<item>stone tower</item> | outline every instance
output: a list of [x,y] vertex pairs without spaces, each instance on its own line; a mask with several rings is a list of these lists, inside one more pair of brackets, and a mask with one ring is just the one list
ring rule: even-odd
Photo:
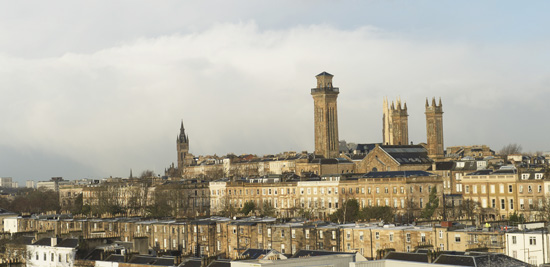
[[315,142],[315,154],[324,156],[326,158],[333,158],[338,157],[339,153],[338,125],[337,108],[337,99],[339,92],[339,88],[333,87],[332,81],[333,75],[326,72],[322,72],[316,76],[317,82],[317,87],[310,90],[314,100],[314,120]]
[[180,129],[180,133],[177,137],[177,150],[178,154],[177,159],[178,159],[178,163],[177,167],[180,172],[182,172],[182,171],[185,165],[186,166],[190,165],[188,158],[189,158],[189,140],[188,135],[185,134],[185,130],[183,125],[183,121],[182,120]]
[[403,106],[401,104],[401,100],[397,98],[396,105],[392,100],[391,106],[388,106],[387,98],[384,99],[383,116],[383,143],[387,145],[408,145],[408,119],[407,106],[405,102]]
[[436,104],[435,98],[432,98],[432,103],[430,106],[427,98],[426,101],[425,108],[427,132],[427,148],[429,157],[434,158],[444,158],[443,126],[442,116],[443,115],[441,99],[439,99],[439,105]]

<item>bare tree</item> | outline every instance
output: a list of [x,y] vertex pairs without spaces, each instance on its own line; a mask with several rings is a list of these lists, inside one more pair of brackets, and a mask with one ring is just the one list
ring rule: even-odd
[[500,155],[505,157],[512,154],[517,154],[521,153],[522,149],[522,146],[516,143],[512,143],[503,147],[499,152]]

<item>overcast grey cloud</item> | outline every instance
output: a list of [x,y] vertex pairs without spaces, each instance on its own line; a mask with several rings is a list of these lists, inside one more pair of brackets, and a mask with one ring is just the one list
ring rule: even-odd
[[[193,1],[136,2],[132,1],[93,1],[88,2],[58,1],[51,5],[37,1],[32,8],[19,3],[0,12],[0,115],[0,176],[12,176],[20,181],[61,176],[71,179],[88,177],[127,176],[131,167],[136,173],[144,169],[153,169],[160,174],[175,158],[175,141],[182,118],[191,140],[191,153],[198,154],[255,153],[260,155],[288,151],[313,150],[313,103],[308,90],[315,85],[315,75],[323,71],[334,73],[334,84],[340,87],[339,106],[340,138],[353,142],[381,142],[382,97],[400,97],[409,105],[409,138],[416,143],[425,141],[424,101],[426,97],[441,97],[444,105],[445,146],[486,144],[497,150],[507,143],[521,143],[526,151],[548,150],[546,117],[550,110],[547,103],[550,98],[549,44],[543,28],[503,21],[504,14],[513,14],[530,22],[545,22],[536,8],[515,11],[504,3],[490,19],[482,19],[482,12],[466,6],[449,7],[431,2],[367,1],[363,2],[301,1],[272,5],[257,1],[215,2]],[[442,18],[442,14],[451,14],[457,12],[451,22]],[[469,13],[472,19],[462,18]]]

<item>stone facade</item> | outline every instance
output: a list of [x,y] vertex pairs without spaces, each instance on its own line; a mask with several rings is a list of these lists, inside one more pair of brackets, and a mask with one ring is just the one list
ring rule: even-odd
[[338,125],[337,108],[337,97],[339,93],[339,88],[333,87],[332,80],[333,75],[324,72],[316,76],[317,80],[317,87],[310,90],[314,100],[314,115],[315,147],[315,154],[324,156],[326,158],[333,158],[338,157],[339,153]]
[[431,158],[435,158],[439,159],[444,157],[443,125],[443,121],[442,117],[443,115],[441,99],[439,99],[439,104],[437,105],[434,97],[431,105],[428,104],[428,100],[426,98],[425,112],[426,116],[427,136],[427,147],[428,153]]
[[409,141],[408,140],[408,119],[407,106],[405,102],[402,108],[401,99],[398,99],[395,104],[392,100],[391,106],[388,106],[388,102],[386,97],[384,100],[383,115],[383,144],[388,145],[407,145]]

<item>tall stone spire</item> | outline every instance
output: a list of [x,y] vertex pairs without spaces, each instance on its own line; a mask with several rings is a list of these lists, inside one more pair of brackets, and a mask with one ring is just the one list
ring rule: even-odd
[[189,159],[189,140],[188,135],[185,134],[185,129],[183,124],[183,120],[182,120],[180,128],[180,132],[177,138],[177,153],[178,171],[182,174],[183,169],[185,166],[190,164]]

